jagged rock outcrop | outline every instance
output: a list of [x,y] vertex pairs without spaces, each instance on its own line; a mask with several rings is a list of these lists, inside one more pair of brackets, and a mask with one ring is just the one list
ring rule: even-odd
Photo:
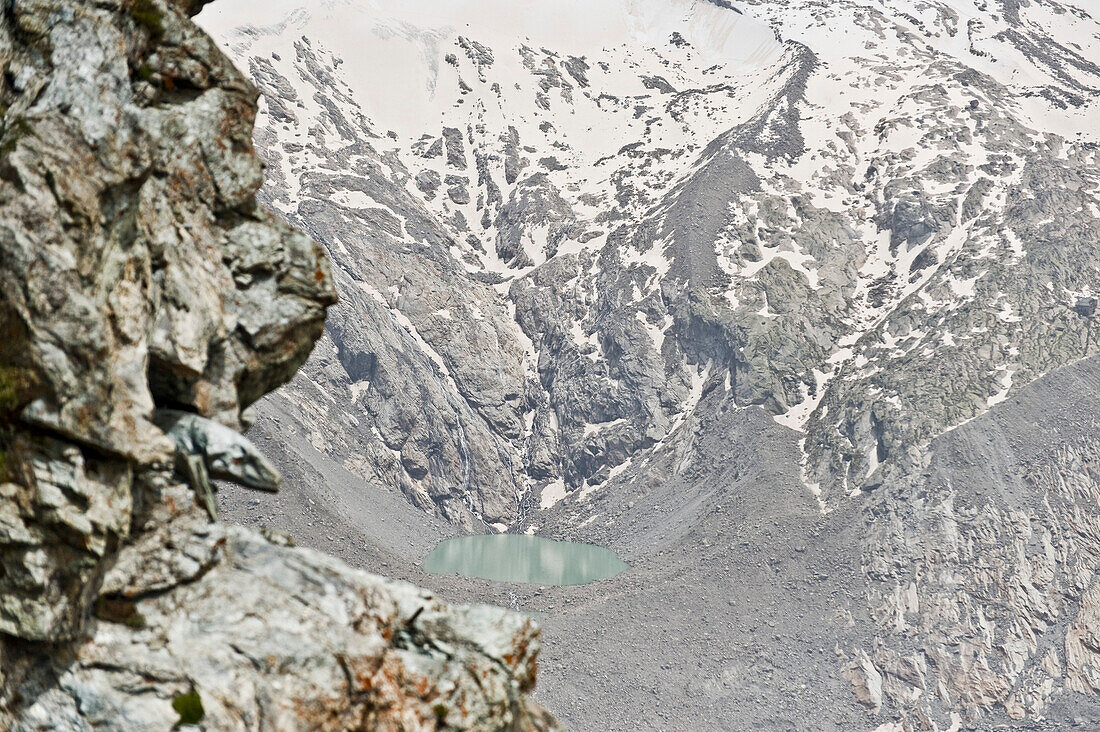
[[[1002,714],[1014,720],[1045,714],[1072,692],[1095,695],[1098,529],[1097,499],[1100,495],[1100,427],[1094,415],[1099,380],[1096,357],[1049,374],[984,416],[934,440],[921,471],[893,476],[870,495],[859,519],[864,533],[861,562],[868,581],[867,602],[876,637],[851,650],[854,688],[876,710],[887,707],[910,728],[920,729],[958,709],[965,720],[981,729],[983,715]],[[920,497],[907,503],[898,499],[904,493]]]
[[281,475],[265,456],[237,432],[218,423],[191,413],[161,408],[155,415],[155,422],[175,443],[177,451],[202,458],[204,468],[210,477],[227,480],[241,485],[260,490],[277,491],[281,480]]
[[187,552],[201,556],[184,576],[171,576],[168,584],[149,572],[154,547],[142,541],[124,551],[117,567],[107,575],[90,639],[76,650],[73,659],[59,669],[53,650],[25,651],[7,674],[11,692],[25,695],[11,724],[18,730],[60,729],[167,730],[182,717],[172,706],[199,695],[206,730],[535,729],[553,725],[543,711],[525,704],[522,694],[534,685],[538,628],[523,616],[499,608],[453,608],[408,585],[368,575],[311,550],[284,547],[249,530],[198,521],[173,536]]
[[202,0],[17,0],[0,8],[0,535],[0,727],[7,729],[167,729],[202,718],[209,729],[544,728],[554,724],[523,697],[533,684],[538,630],[525,618],[486,608],[449,608],[414,588],[370,576],[281,540],[211,523],[209,496],[198,496],[184,464],[258,488],[273,489],[279,475],[238,432],[249,425],[248,406],[295,374],[323,332],[326,309],[337,301],[329,259],[320,246],[255,203],[263,168],[251,145],[258,92],[190,19]]

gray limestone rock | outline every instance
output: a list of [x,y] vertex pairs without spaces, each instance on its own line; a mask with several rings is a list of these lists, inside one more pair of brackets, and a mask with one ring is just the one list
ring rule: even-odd
[[[533,685],[538,631],[530,619],[501,609],[485,607],[453,608],[414,587],[366,574],[311,550],[282,547],[239,527],[205,526],[194,539],[212,548],[217,560],[191,581],[148,595],[107,595],[98,604],[89,644],[74,662],[61,669],[55,683],[43,678],[54,661],[45,650],[28,657],[21,674],[4,678],[6,694],[25,696],[18,718],[0,713],[0,722],[13,731],[52,729],[90,730],[99,727],[138,732],[176,729],[181,716],[172,703],[187,695],[198,695],[203,711],[202,726],[213,729],[431,729],[443,718],[449,728],[529,730],[555,728],[547,714],[525,702],[524,693]],[[134,693],[134,680],[140,678],[141,693]],[[285,600],[298,597],[292,609]],[[117,584],[109,573],[107,586]]]
[[[249,405],[293,376],[323,333],[326,311],[336,300],[336,279],[324,248],[256,203],[263,168],[251,142],[258,92],[189,18],[204,5],[198,0],[87,3],[71,0],[4,3],[0,15],[0,106],[0,612],[0,729],[176,729],[198,710],[210,729],[432,727],[442,722],[459,729],[552,730],[556,723],[524,696],[533,687],[538,629],[527,619],[499,609],[453,609],[423,592],[357,571],[324,556],[211,522],[213,497],[196,493],[172,468],[173,453],[184,452],[198,487],[205,472],[263,489],[274,488],[279,473],[241,433]],[[271,91],[265,109],[286,121],[299,115],[289,83],[271,64],[257,60],[251,67]],[[333,115],[330,129],[353,137],[364,130],[364,118],[339,95],[314,100]],[[478,407],[516,433],[518,387],[502,387]],[[317,83],[330,82],[337,64],[321,66],[303,39],[292,56]],[[395,237],[418,224],[373,211],[363,218]],[[497,333],[488,323],[478,332],[487,339]],[[425,237],[439,237],[422,219]]]
[[463,139],[463,135],[461,131],[455,128],[444,128],[443,133],[443,138],[446,142],[447,160],[449,166],[458,170],[465,170],[467,167],[467,161]]
[[[1,88],[8,132],[3,165],[11,171],[0,208],[0,280],[5,284],[0,308],[15,338],[13,355],[1,367],[17,388],[2,428],[8,478],[35,497],[16,505],[29,526],[65,515],[63,494],[95,509],[92,526],[74,528],[89,538],[55,556],[47,542],[28,558],[40,580],[53,573],[68,579],[42,584],[36,601],[32,584],[9,573],[0,583],[18,585],[26,626],[7,628],[14,636],[70,638],[81,630],[82,616],[111,548],[128,535],[132,470],[169,463],[173,443],[150,421],[156,403],[181,405],[237,428],[240,410],[283,381],[305,360],[323,324],[325,307],[335,299],[328,262],[318,245],[257,209],[251,196],[260,183],[259,161],[249,151],[255,92],[206,37],[173,8],[158,9],[169,45],[160,46],[142,23],[149,17],[111,9],[75,12],[67,3],[47,3],[7,8],[0,31],[0,55],[23,70],[20,83]],[[72,445],[55,469],[44,470],[43,455],[57,454],[50,442],[22,436],[32,427]],[[181,99],[170,93],[166,74],[195,90]],[[57,613],[56,584],[75,602],[73,610]],[[96,69],[84,73],[76,59],[98,58]],[[43,26],[45,35],[22,36],[17,29]],[[16,119],[21,131],[13,137],[10,127]]]
[[417,187],[425,196],[429,200],[434,199],[437,191],[441,185],[441,179],[439,175],[436,171],[426,170],[417,174],[415,181]]
[[154,421],[174,442],[177,450],[185,454],[201,457],[210,477],[231,481],[246,487],[268,491],[277,491],[282,478],[276,468],[240,433],[225,426],[194,414],[161,408],[154,416]]

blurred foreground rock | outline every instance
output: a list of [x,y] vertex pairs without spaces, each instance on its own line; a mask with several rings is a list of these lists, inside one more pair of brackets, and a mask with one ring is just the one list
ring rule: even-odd
[[[522,696],[534,685],[538,630],[525,618],[491,608],[451,609],[414,588],[374,577],[280,540],[212,523],[177,450],[191,443],[170,439],[153,420],[156,409],[198,414],[203,436],[247,426],[241,411],[292,376],[323,332],[325,310],[337,300],[329,264],[320,246],[255,205],[262,169],[251,143],[257,92],[188,18],[204,4],[193,0],[15,0],[0,9],[0,447],[0,729],[170,729],[195,722],[208,729],[542,729],[555,724]],[[203,453],[209,469],[267,489],[278,479],[265,465],[223,465]],[[246,458],[256,453],[242,437],[230,447]]]

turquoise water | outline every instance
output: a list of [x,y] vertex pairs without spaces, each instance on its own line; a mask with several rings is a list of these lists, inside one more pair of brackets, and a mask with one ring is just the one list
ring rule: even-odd
[[457,537],[443,541],[425,558],[424,567],[428,572],[439,574],[456,574],[498,581],[550,585],[579,585],[614,576],[630,568],[614,552],[599,546],[573,542],[557,541],[533,536],[509,534],[495,534]]

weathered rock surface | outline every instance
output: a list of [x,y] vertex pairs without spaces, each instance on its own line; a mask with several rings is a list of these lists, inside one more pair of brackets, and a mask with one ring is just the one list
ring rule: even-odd
[[155,414],[154,421],[175,443],[177,451],[200,457],[210,477],[227,480],[244,486],[261,490],[277,491],[281,478],[277,470],[264,455],[239,433],[218,423],[190,413],[167,409],[161,409]]
[[[990,712],[1016,720],[1046,715],[1051,704],[1073,692],[1095,694],[1090,682],[1097,659],[1090,635],[1096,632],[1096,571],[1099,554],[1100,423],[1094,415],[1100,387],[1100,363],[1096,357],[1046,376],[979,419],[933,440],[921,471],[890,480],[866,500],[862,564],[868,580],[867,604],[879,637],[860,651],[882,677],[880,697],[918,727],[957,704],[971,722]],[[918,496],[904,503],[899,495]]]
[[196,693],[201,698],[204,728],[215,730],[284,729],[299,730],[398,729],[532,729],[548,727],[548,719],[527,705],[522,695],[534,685],[538,631],[531,620],[498,608],[451,608],[414,587],[366,574],[316,552],[276,545],[249,530],[197,523],[176,540],[209,557],[192,580],[161,593],[126,576],[126,566],[147,549],[140,542],[123,550],[119,572],[108,573],[88,640],[53,681],[47,677],[57,666],[51,650],[23,656],[5,680],[8,694],[25,696],[18,716],[8,722],[14,730],[67,729],[170,730],[179,718],[172,701]]
[[[251,422],[247,407],[296,373],[323,332],[326,311],[337,299],[329,259],[320,246],[255,203],[263,168],[252,147],[257,91],[191,20],[202,0],[19,0],[0,7],[0,496],[0,728],[166,730],[203,718],[207,729],[536,729],[555,724],[524,699],[534,682],[538,630],[525,618],[489,608],[452,609],[413,588],[374,577],[276,539],[211,523],[212,497],[195,495],[206,474],[262,489],[275,488],[279,474],[240,432]],[[201,481],[180,466],[200,468]]]

